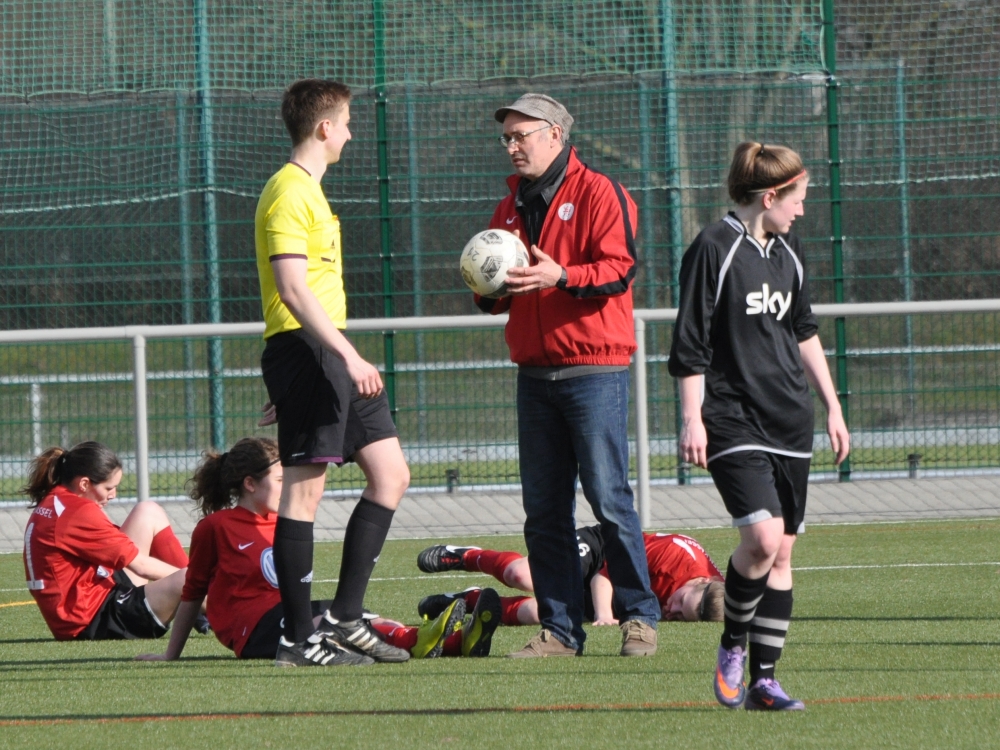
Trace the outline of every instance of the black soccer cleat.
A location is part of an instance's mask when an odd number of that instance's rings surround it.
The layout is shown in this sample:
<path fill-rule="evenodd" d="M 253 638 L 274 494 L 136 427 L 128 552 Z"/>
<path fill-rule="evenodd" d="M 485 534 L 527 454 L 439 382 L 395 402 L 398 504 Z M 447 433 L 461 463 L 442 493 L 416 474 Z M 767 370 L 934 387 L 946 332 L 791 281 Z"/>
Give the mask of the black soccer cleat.
<path fill-rule="evenodd" d="M 437 594 L 424 597 L 418 604 L 418 615 L 422 617 L 433 619 L 437 617 L 454 601 L 459 598 L 464 599 L 468 593 L 480 590 L 480 587 L 471 587 L 460 592 Z"/>
<path fill-rule="evenodd" d="M 212 632 L 211 626 L 207 618 L 204 614 L 199 614 L 196 619 L 194 624 L 194 628 L 199 634 L 206 635 Z"/>
<path fill-rule="evenodd" d="M 418 568 L 425 573 L 435 573 L 458 570 L 464 570 L 463 556 L 467 551 L 482 549 L 474 546 L 462 547 L 451 545 L 435 545 L 420 552 L 417 559 Z"/>
<path fill-rule="evenodd" d="M 351 621 L 337 621 L 327 610 L 320 621 L 317 631 L 343 648 L 372 658 L 377 662 L 404 662 L 410 659 L 409 652 L 386 643 L 372 626 L 370 621 L 363 618 Z"/>
<path fill-rule="evenodd" d="M 340 647 L 335 643 L 329 640 L 322 634 L 317 632 L 301 643 L 293 643 L 286 640 L 284 636 L 280 636 L 274 664 L 281 667 L 370 665 L 374 663 L 374 659 Z"/>

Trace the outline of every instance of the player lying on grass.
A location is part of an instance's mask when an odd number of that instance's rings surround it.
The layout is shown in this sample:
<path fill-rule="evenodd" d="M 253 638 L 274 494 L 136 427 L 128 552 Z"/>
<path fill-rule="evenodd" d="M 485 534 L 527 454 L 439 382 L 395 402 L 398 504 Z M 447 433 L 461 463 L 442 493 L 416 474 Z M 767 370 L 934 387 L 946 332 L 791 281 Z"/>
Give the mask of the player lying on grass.
<path fill-rule="evenodd" d="M 115 497 L 123 473 L 121 462 L 109 448 L 97 442 L 82 442 L 68 451 L 60 447 L 50 448 L 32 461 L 27 485 L 21 491 L 31 499 L 32 512 L 25 531 L 24 562 L 28 588 L 56 640 L 106 640 L 160 637 L 166 632 L 178 606 L 188 558 L 172 530 L 165 512 L 153 502 L 138 502 L 120 528 L 110 521 L 103 508 Z"/>
<path fill-rule="evenodd" d="M 208 452 L 194 475 L 191 496 L 204 516 L 192 532 L 191 559 L 170 641 L 164 654 L 143 654 L 136 658 L 149 661 L 174 660 L 180 657 L 202 602 L 208 601 L 207 616 L 220 642 L 242 659 L 275 659 L 282 630 L 283 609 L 274 568 L 273 543 L 283 478 L 277 443 L 267 438 L 246 438 L 237 442 L 226 454 Z M 415 656 L 425 658 L 441 654 L 445 641 L 465 614 L 465 603 L 410 633 L 400 623 L 372 621 L 374 629 L 385 632 Z M 374 660 L 353 644 L 323 633 L 321 626 L 331 601 L 311 601 L 316 633 L 307 645 L 321 653 L 321 665 L 371 664 Z M 467 651 L 487 649 L 492 629 L 475 626 L 481 613 L 474 613 L 465 645 Z M 492 617 L 492 612 L 484 616 L 487 623 Z"/>
<path fill-rule="evenodd" d="M 700 544 L 690 537 L 677 534 L 643 534 L 651 587 L 660 605 L 662 619 L 684 621 L 722 621 L 723 578 Z M 518 553 L 437 544 L 418 554 L 418 568 L 429 573 L 457 570 L 487 573 L 508 586 L 530 592 L 534 589 L 527 558 Z M 596 625 L 617 625 L 618 619 L 613 604 L 613 591 L 604 557 L 604 545 L 599 526 L 577 529 L 577 537 L 583 581 L 586 616 Z M 534 597 L 501 597 L 502 624 L 513 625 L 539 624 L 537 605 Z M 421 615 L 433 617 L 449 602 L 459 597 L 464 599 L 467 606 L 474 606 L 479 595 L 477 588 L 462 592 L 425 597 L 418 608 Z"/>

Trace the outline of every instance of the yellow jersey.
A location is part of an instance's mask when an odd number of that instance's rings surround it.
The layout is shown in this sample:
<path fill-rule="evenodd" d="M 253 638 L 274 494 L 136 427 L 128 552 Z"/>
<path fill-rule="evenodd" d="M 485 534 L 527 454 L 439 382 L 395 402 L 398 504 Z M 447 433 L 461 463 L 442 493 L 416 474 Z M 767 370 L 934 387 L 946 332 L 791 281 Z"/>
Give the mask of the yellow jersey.
<path fill-rule="evenodd" d="M 307 259 L 306 283 L 337 328 L 346 329 L 346 297 L 343 283 L 340 220 L 333 214 L 321 187 L 303 167 L 290 162 L 269 179 L 260 196 L 255 215 L 255 245 L 265 327 L 265 340 L 277 333 L 298 329 L 302 327 L 279 297 L 271 264 L 276 258 L 293 257 Z"/>

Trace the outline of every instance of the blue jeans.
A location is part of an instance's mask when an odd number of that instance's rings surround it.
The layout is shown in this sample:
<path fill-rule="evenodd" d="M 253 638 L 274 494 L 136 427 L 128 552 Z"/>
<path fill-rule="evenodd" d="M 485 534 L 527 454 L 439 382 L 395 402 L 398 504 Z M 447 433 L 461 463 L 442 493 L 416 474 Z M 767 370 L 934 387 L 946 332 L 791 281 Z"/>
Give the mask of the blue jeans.
<path fill-rule="evenodd" d="M 565 645 L 581 650 L 585 641 L 583 584 L 575 528 L 575 498 L 577 477 L 601 527 L 609 576 L 614 589 L 615 606 L 622 620 L 637 619 L 655 627 L 660 615 L 659 603 L 650 589 L 648 567 L 641 529 L 628 480 L 628 452 L 627 429 L 629 372 L 625 370 L 556 381 L 535 379 L 519 374 L 517 397 L 520 469 L 525 514 L 525 539 L 541 624 Z"/>

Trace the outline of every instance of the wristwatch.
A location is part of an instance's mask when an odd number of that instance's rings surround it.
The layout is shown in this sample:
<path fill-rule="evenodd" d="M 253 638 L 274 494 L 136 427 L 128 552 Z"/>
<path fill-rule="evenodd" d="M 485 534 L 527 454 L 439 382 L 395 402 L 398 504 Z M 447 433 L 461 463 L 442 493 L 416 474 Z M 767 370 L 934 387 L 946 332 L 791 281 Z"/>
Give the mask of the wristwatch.
<path fill-rule="evenodd" d="M 560 279 L 556 282 L 556 287 L 563 290 L 567 287 L 568 277 L 567 272 L 565 268 L 562 268 Z"/>

